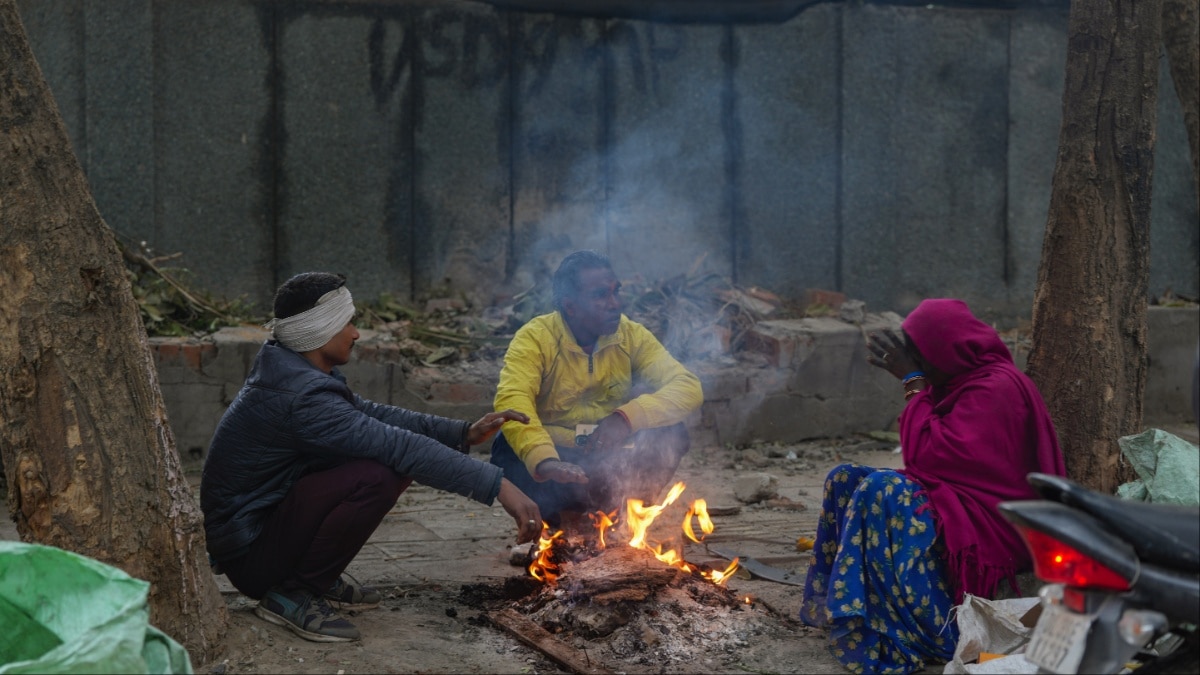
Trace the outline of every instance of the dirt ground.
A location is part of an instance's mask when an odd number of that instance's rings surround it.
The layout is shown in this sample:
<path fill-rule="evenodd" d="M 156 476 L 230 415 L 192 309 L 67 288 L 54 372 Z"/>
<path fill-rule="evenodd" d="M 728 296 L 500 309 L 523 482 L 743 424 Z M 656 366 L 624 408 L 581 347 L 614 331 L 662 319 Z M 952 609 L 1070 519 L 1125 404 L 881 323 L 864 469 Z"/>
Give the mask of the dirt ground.
<path fill-rule="evenodd" d="M 236 592 L 223 577 L 218 577 L 231 612 L 226 653 L 210 663 L 194 663 L 197 673 L 553 673 L 569 672 L 485 619 L 486 611 L 517 604 L 503 599 L 485 606 L 477 602 L 480 589 L 503 589 L 505 581 L 525 577 L 525 570 L 508 562 L 516 527 L 498 505 L 490 508 L 418 485 L 408 490 L 348 571 L 385 593 L 381 607 L 348 616 L 363 633 L 362 642 L 325 644 L 308 642 L 255 616 L 253 601 Z M 639 602 L 629 623 L 600 638 L 565 629 L 556 637 L 597 668 L 620 673 L 767 672 L 830 673 L 842 671 L 827 651 L 823 631 L 802 627 L 794 619 L 802 587 L 753 578 L 743 572 L 727 582 L 739 603 L 731 607 L 700 604 L 671 590 Z M 892 444 L 864 437 L 781 445 L 760 445 L 747 448 L 693 448 L 676 474 L 687 486 L 680 503 L 703 497 L 714 512 L 715 530 L 704 542 L 797 574 L 801 580 L 810 554 L 797 549 L 797 538 L 813 535 L 824 475 L 839 462 L 852 461 L 878 466 L 899 466 Z M 776 477 L 779 498 L 753 505 L 737 501 L 733 489 L 740 478 L 761 473 Z M 683 551 L 687 561 L 724 569 L 725 561 L 690 541 Z M 683 520 L 666 512 L 650 530 L 660 538 L 669 538 Z"/>

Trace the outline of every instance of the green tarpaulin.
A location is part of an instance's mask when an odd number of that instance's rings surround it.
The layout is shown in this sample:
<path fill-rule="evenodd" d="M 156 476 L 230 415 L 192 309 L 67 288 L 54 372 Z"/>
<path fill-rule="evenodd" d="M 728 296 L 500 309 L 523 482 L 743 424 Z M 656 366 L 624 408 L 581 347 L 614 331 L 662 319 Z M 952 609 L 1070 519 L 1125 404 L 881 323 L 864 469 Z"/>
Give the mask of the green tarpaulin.
<path fill-rule="evenodd" d="M 1167 432 L 1157 429 L 1150 429 L 1142 433 L 1118 439 L 1122 457 L 1131 464 L 1139 479 L 1123 484 L 1117 489 L 1117 497 L 1156 503 L 1178 504 L 1194 506 L 1200 504 L 1200 447 Z"/>
<path fill-rule="evenodd" d="M 189 658 L 182 646 L 149 624 L 148 583 L 98 561 L 53 547 L 0 540 L 0 675 L 15 673 L 193 673 Z"/>

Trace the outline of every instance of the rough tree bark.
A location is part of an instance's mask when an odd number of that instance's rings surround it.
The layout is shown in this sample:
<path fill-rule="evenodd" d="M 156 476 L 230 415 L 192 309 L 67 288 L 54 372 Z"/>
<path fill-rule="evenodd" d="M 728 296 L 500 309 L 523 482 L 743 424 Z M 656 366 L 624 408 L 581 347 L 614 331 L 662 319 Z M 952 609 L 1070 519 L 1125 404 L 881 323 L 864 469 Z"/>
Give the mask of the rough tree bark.
<path fill-rule="evenodd" d="M 1163 0 L 1163 40 L 1175 89 L 1182 105 L 1192 161 L 1193 175 L 1198 200 L 1200 204 L 1200 0 Z"/>
<path fill-rule="evenodd" d="M 1161 0 L 1073 0 L 1070 11 L 1062 127 L 1033 311 L 1032 349 L 1026 370 L 1042 391 L 1058 431 L 1069 475 L 1090 486 L 1111 493 L 1127 475 L 1119 461 L 1118 437 L 1142 431 L 1142 404 L 1146 375 L 1146 321 L 1149 275 L 1149 232 L 1162 13 Z"/>
<path fill-rule="evenodd" d="M 9 483 L 7 504 L 23 540 L 61 547 L 106 562 L 150 583 L 151 622 L 183 644 L 197 663 L 210 660 L 225 629 L 226 609 L 207 564 L 202 520 L 188 487 L 167 418 L 148 343 L 114 237 L 98 213 L 51 93 L 31 52 L 13 0 L 0 0 L 0 454 Z"/>

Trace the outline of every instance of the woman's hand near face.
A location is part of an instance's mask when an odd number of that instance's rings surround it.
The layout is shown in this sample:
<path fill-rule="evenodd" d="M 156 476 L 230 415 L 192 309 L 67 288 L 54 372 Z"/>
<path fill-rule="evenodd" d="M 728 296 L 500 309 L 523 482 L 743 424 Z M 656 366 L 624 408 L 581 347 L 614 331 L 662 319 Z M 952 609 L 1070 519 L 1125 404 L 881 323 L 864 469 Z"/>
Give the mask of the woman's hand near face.
<path fill-rule="evenodd" d="M 888 329 L 881 333 L 871 333 L 868 337 L 868 363 L 886 370 L 899 380 L 913 372 L 921 370 L 920 365 L 907 348 L 903 339 L 892 330 Z"/>

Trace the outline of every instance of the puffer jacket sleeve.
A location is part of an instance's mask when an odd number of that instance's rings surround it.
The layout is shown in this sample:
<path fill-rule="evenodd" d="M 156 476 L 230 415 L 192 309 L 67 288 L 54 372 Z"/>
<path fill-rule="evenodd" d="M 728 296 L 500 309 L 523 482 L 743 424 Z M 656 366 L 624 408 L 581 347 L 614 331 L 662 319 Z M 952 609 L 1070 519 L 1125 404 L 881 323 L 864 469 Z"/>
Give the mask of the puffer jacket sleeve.
<path fill-rule="evenodd" d="M 432 415 L 374 402 L 355 395 L 354 400 L 355 407 L 364 413 L 387 424 L 435 439 L 440 443 L 463 452 L 468 452 L 467 435 L 470 424 L 469 422 Z"/>
<path fill-rule="evenodd" d="M 397 472 L 427 486 L 457 494 L 490 505 L 499 492 L 502 471 L 497 467 L 463 454 L 432 438 L 377 419 L 357 408 L 352 397 L 347 397 L 343 386 L 332 378 L 318 378 L 307 383 L 295 402 L 291 416 L 293 423 L 290 427 L 294 445 L 299 451 L 316 455 L 374 459 L 391 467 Z"/>

